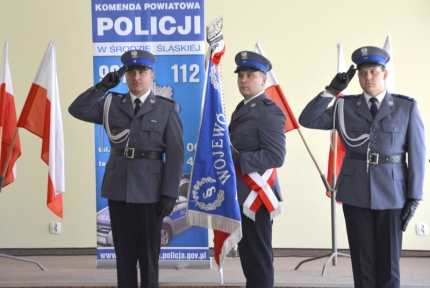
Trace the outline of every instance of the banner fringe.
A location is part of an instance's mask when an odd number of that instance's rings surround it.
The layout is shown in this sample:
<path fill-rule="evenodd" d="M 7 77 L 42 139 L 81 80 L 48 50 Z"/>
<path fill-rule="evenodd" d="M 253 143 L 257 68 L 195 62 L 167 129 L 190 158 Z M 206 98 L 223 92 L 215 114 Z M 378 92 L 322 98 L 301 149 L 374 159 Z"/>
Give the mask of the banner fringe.
<path fill-rule="evenodd" d="M 276 209 L 270 213 L 270 217 L 272 221 L 275 217 L 276 217 L 281 214 L 281 206 L 277 207 Z"/>
<path fill-rule="evenodd" d="M 255 212 L 249 209 L 248 207 L 244 206 L 243 207 L 243 214 L 245 215 L 254 221 L 255 221 Z"/>

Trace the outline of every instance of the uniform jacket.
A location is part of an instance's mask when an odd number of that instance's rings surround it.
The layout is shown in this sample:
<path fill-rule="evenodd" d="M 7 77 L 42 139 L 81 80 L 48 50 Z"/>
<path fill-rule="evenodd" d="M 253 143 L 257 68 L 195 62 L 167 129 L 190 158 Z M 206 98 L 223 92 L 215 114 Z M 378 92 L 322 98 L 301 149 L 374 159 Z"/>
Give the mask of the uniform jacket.
<path fill-rule="evenodd" d="M 161 195 L 177 198 L 179 185 L 183 170 L 184 154 L 183 133 L 182 124 L 178 112 L 178 105 L 175 101 L 161 96 L 156 96 L 152 91 L 135 116 L 129 93 L 124 95 L 112 93 L 112 100 L 108 114 L 109 129 L 112 135 L 117 135 L 126 129 L 130 129 L 129 138 L 120 143 L 114 143 L 110 140 L 111 148 L 124 149 L 128 141 L 128 148 L 134 148 L 146 151 L 165 152 L 165 160 L 129 159 L 123 156 L 110 156 L 107 163 L 102 186 L 101 196 L 113 200 L 134 203 L 153 203 L 158 202 Z M 69 113 L 78 119 L 97 124 L 103 124 L 103 113 L 105 98 L 101 99 L 105 93 L 98 92 L 92 87 L 78 97 L 69 107 Z"/>
<path fill-rule="evenodd" d="M 286 119 L 281 109 L 264 93 L 240 108 L 235 110 L 232 115 L 231 122 L 229 126 L 230 140 L 233 147 L 241 153 L 240 168 L 244 174 L 248 174 L 252 172 L 257 172 L 261 175 L 268 169 L 282 166 L 285 158 L 286 150 L 286 143 L 284 131 Z M 238 199 L 241 206 L 248 196 L 251 190 L 240 177 L 236 175 Z M 280 201 L 282 201 L 281 191 L 277 177 L 274 185 L 272 189 Z"/>
<path fill-rule="evenodd" d="M 352 147 L 359 142 L 348 140 L 350 144 L 345 141 L 345 136 L 339 133 L 347 154 L 351 152 L 366 154 L 368 148 L 370 152 L 389 156 L 407 153 L 407 163 L 388 163 L 373 165 L 369 165 L 367 173 L 367 163 L 364 161 L 352 159 L 345 156 L 339 176 L 337 186 L 337 200 L 344 203 L 358 207 L 374 209 L 378 210 L 403 208 L 406 198 L 423 199 L 423 185 L 426 153 L 425 148 L 423 123 L 417 107 L 417 103 L 414 99 L 401 95 L 391 94 L 387 92 L 374 119 L 371 114 L 365 99 L 364 94 L 344 97 L 344 124 L 347 135 L 351 138 L 355 138 L 365 134 L 370 134 L 370 140 L 357 147 Z M 334 106 L 326 107 L 332 101 L 332 97 L 324 97 L 320 94 L 309 103 L 302 112 L 299 118 L 299 122 L 303 127 L 330 130 L 333 126 Z M 339 132 L 339 120 L 338 113 L 336 110 L 336 128 Z"/>

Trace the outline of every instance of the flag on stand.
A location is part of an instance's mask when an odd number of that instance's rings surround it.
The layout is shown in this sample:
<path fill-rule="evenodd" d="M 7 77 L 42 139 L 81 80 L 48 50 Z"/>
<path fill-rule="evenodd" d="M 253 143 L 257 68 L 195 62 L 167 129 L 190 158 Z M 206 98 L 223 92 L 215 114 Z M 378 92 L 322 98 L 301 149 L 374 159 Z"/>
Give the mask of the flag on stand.
<path fill-rule="evenodd" d="M 16 161 L 21 154 L 21 150 L 19 136 L 16 132 L 17 119 L 10 71 L 8 60 L 8 43 L 5 41 L 3 64 L 1 77 L 0 98 L 0 116 L 1 158 L 1 163 L 0 172 L 3 178 L 2 188 L 3 187 L 13 182 L 16 177 Z"/>
<path fill-rule="evenodd" d="M 300 127 L 291 109 L 275 76 L 273 70 L 272 70 L 267 73 L 266 87 L 265 91 L 269 98 L 277 104 L 281 108 L 284 113 L 286 117 L 286 121 L 285 132 L 288 132 L 294 129 L 298 129 Z M 255 52 L 264 56 L 265 56 L 263 51 L 259 43 L 257 41 L 255 48 Z"/>
<path fill-rule="evenodd" d="M 385 86 L 388 92 L 393 93 L 395 93 L 394 76 L 394 66 L 391 39 L 390 35 L 388 35 L 385 42 L 383 49 L 390 55 L 390 59 L 388 63 L 386 63 L 385 68 L 388 73 L 387 77 L 385 81 Z"/>
<path fill-rule="evenodd" d="M 63 212 L 62 195 L 65 191 L 64 160 L 64 145 L 62 119 L 61 115 L 56 68 L 56 57 L 54 43 L 50 42 L 38 70 L 19 118 L 17 126 L 24 128 L 42 138 L 41 159 L 48 165 L 49 171 L 48 175 L 47 200 L 47 206 L 58 216 L 62 218 Z"/>
<path fill-rule="evenodd" d="M 203 94 L 202 109 L 200 125 L 196 151 L 191 176 L 189 199 L 187 210 L 187 218 L 190 225 L 214 229 L 214 257 L 221 275 L 221 282 L 223 282 L 223 263 L 228 253 L 242 239 L 241 220 L 239 205 L 237 200 L 235 171 L 230 149 L 230 143 L 225 112 L 221 78 L 219 64 L 220 58 L 225 49 L 222 40 L 214 51 L 209 51 L 206 62 L 206 76 Z"/>
<path fill-rule="evenodd" d="M 342 143 L 338 134 L 339 133 L 333 133 L 333 129 L 330 132 L 330 147 L 328 159 L 328 170 L 327 175 L 328 175 L 327 179 L 330 187 L 334 188 L 332 184 L 333 184 L 333 178 L 334 176 L 336 180 L 341 168 L 342 164 L 345 154 L 345 148 Z M 337 71 L 338 73 L 345 72 L 345 66 L 343 52 L 342 44 L 338 43 L 337 45 L 338 55 L 338 62 Z M 348 87 L 342 91 L 336 96 L 337 98 L 343 95 L 348 95 Z M 326 191 L 326 195 L 331 198 L 331 191 Z M 335 151 L 335 145 L 336 147 L 336 157 L 334 157 Z M 334 136 L 336 136 L 336 140 L 335 142 Z M 335 175 L 333 173 L 335 169 Z"/>

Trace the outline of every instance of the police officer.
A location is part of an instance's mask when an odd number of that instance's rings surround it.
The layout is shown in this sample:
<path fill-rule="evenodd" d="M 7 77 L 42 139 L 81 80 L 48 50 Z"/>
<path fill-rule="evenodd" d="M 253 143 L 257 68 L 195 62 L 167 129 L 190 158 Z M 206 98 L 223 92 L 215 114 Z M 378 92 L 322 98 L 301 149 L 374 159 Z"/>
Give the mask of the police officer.
<path fill-rule="evenodd" d="M 245 176 L 254 174 L 263 175 L 267 170 L 282 166 L 286 154 L 284 129 L 286 120 L 282 111 L 274 102 L 270 100 L 265 92 L 265 86 L 267 79 L 266 73 L 272 69 L 272 63 L 262 55 L 248 51 L 242 51 L 235 56 L 238 89 L 244 98 L 233 112 L 229 128 L 233 161 L 236 168 L 237 193 L 239 204 L 241 208 L 243 238 L 238 244 L 240 259 L 243 271 L 246 278 L 246 288 L 274 288 L 274 275 L 272 241 L 272 219 L 279 210 L 269 211 L 265 204 L 261 205 L 257 211 L 252 211 L 248 204 L 252 190 Z M 276 203 L 282 200 L 277 174 L 274 174 L 272 186 L 270 191 Z"/>
<path fill-rule="evenodd" d="M 340 97 L 333 106 L 326 108 L 333 98 L 346 88 L 356 72 L 352 64 L 347 73 L 338 73 L 329 85 L 305 107 L 299 118 L 299 123 L 308 128 L 329 130 L 333 128 L 333 117 L 346 152 L 338 179 L 336 200 L 342 202 L 350 250 L 355 287 L 375 288 L 380 287 L 400 287 L 400 272 L 399 263 L 402 245 L 402 233 L 406 228 L 423 196 L 423 186 L 425 162 L 425 148 L 423 123 L 418 110 L 416 101 L 410 97 L 389 93 L 383 85 L 388 73 L 385 67 L 391 56 L 382 49 L 371 46 L 358 48 L 352 55 L 352 60 L 357 66 L 358 78 L 363 94 Z"/>
<path fill-rule="evenodd" d="M 178 197 L 178 189 L 183 170 L 184 154 L 182 125 L 178 112 L 178 103 L 168 98 L 156 95 L 149 89 L 154 78 L 153 66 L 157 58 L 147 51 L 133 50 L 123 54 L 121 60 L 124 65 L 117 71 L 108 73 L 100 82 L 80 95 L 69 107 L 69 113 L 80 120 L 103 125 L 109 138 L 111 148 L 102 185 L 101 196 L 108 199 L 109 208 L 116 258 L 118 287 L 138 287 L 136 264 L 140 266 L 141 287 L 158 287 L 158 263 L 161 241 L 161 229 L 163 218 L 171 213 Z M 118 85 L 124 73 L 129 92 L 124 95 L 107 91 Z"/>

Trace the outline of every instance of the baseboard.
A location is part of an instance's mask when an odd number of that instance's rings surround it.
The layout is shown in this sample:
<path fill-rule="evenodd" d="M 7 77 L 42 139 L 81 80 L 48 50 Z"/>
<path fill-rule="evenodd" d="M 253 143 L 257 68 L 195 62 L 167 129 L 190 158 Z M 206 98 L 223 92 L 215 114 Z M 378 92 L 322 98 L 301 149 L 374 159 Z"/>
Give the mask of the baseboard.
<path fill-rule="evenodd" d="M 5 254 L 13 256 L 62 256 L 85 255 L 96 255 L 97 251 L 97 248 L 89 247 L 87 248 L 16 248 L 0 249 L 0 254 Z M 331 249 L 316 249 L 294 248 L 274 248 L 273 251 L 275 257 L 317 257 L 333 253 Z M 430 257 L 430 250 L 402 250 L 402 257 Z M 239 251 L 229 252 L 228 257 L 235 257 L 239 256 Z M 338 249 L 337 252 L 347 254 L 349 254 L 349 249 Z M 210 256 L 213 256 L 213 248 L 209 249 Z"/>

